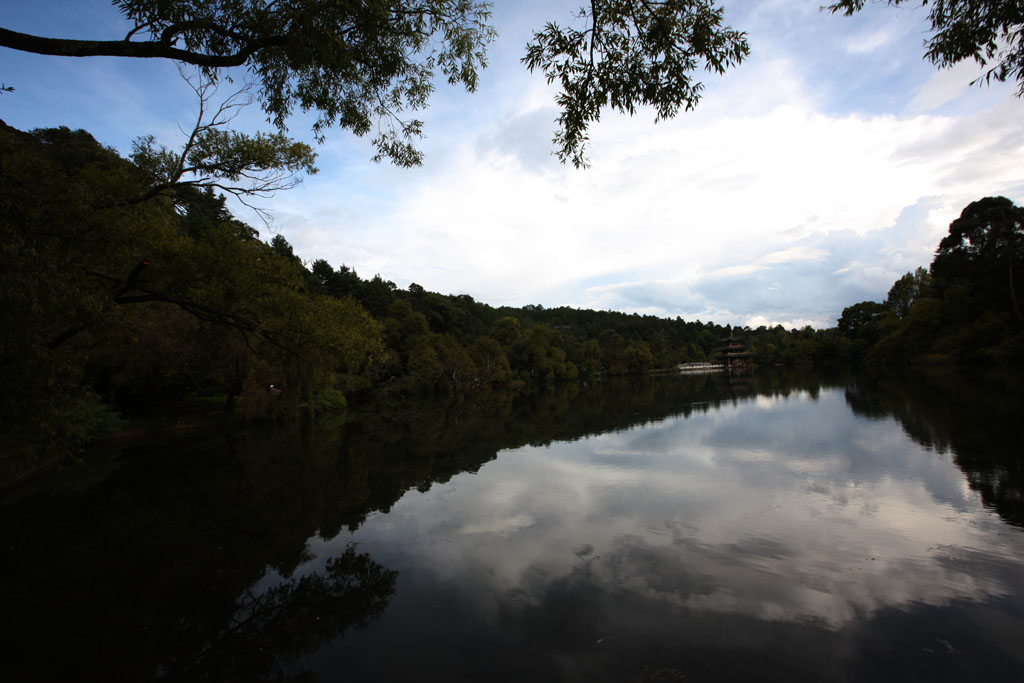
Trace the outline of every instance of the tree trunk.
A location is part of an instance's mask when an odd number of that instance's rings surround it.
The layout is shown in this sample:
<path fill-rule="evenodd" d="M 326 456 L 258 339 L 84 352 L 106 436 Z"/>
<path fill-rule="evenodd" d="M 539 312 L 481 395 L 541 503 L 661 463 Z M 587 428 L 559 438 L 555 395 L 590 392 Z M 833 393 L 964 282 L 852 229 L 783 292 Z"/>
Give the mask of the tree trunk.
<path fill-rule="evenodd" d="M 1011 299 L 1018 321 L 1024 324 L 1024 317 L 1021 312 L 1015 290 L 1014 275 L 1013 273 L 1012 260 L 1008 267 L 1010 291 Z"/>

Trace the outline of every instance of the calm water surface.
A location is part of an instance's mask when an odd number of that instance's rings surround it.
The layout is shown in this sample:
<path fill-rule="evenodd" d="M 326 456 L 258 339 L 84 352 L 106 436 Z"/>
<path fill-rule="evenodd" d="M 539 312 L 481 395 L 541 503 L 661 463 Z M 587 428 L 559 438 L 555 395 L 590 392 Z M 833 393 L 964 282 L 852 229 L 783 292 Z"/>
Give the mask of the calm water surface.
<path fill-rule="evenodd" d="M 402 681 L 519 680 L 586 681 L 689 680 L 1018 680 L 1024 661 L 1024 514 L 1020 390 L 1013 378 L 991 381 L 950 377 L 822 379 L 761 373 L 730 382 L 723 374 L 561 388 L 529 394 L 496 394 L 455 405 L 392 409 L 389 418 L 366 416 L 341 427 L 257 430 L 125 451 L 106 466 L 69 474 L 0 508 L 4 540 L 4 634 L 17 672 L 32 680 L 53 675 L 85 679 Z"/>

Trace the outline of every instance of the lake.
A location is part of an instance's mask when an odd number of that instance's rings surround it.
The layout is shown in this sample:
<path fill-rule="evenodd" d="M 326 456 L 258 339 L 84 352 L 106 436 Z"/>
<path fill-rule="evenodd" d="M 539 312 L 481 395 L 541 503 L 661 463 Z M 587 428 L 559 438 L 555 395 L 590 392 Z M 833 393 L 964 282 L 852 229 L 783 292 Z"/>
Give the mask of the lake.
<path fill-rule="evenodd" d="M 761 370 L 749 377 L 673 376 L 491 393 L 460 402 L 429 401 L 352 414 L 348 422 L 256 427 L 178 438 L 166 437 L 92 456 L 87 463 L 7 493 L 0 514 L 4 542 L 0 587 L 6 680 L 423 681 L 1019 680 L 1024 659 L 1024 398 L 1017 377 L 819 375 Z"/>

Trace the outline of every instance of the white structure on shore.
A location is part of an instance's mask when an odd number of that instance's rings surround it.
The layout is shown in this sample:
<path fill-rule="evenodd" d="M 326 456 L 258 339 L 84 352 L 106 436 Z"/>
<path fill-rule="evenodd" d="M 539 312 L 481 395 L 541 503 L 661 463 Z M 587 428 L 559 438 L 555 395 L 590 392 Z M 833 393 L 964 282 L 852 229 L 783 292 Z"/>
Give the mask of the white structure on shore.
<path fill-rule="evenodd" d="M 703 373 L 720 371 L 725 369 L 724 363 L 708 362 L 691 362 L 680 364 L 677 366 L 680 373 Z"/>

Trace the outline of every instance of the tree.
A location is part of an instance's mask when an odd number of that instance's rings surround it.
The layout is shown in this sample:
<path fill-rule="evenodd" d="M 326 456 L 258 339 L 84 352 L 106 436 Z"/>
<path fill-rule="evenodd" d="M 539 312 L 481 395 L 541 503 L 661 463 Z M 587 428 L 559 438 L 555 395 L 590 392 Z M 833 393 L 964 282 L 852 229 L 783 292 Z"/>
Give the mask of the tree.
<path fill-rule="evenodd" d="M 479 382 L 484 386 L 499 382 L 505 382 L 512 376 L 509 362 L 500 344 L 490 336 L 479 335 L 467 350 L 477 368 Z"/>
<path fill-rule="evenodd" d="M 981 297 L 986 308 L 1011 308 L 1020 322 L 1024 322 L 1017 295 L 1020 266 L 1024 266 L 1024 207 L 1017 207 L 1006 197 L 987 197 L 968 205 L 949 227 L 949 234 L 941 240 L 931 267 L 932 275 L 946 283 L 962 280 L 968 282 L 975 293 Z"/>
<path fill-rule="evenodd" d="M 581 369 L 585 372 L 593 374 L 599 372 L 602 366 L 601 359 L 601 352 L 600 347 L 596 339 L 590 338 L 583 343 L 580 351 L 581 363 Z"/>
<path fill-rule="evenodd" d="M 343 377 L 362 372 L 385 354 L 380 327 L 354 300 L 309 295 L 312 277 L 280 234 L 270 244 L 262 243 L 249 227 L 232 217 L 210 188 L 187 184 L 174 190 L 173 196 L 130 201 L 146 192 L 150 178 L 143 169 L 98 144 L 88 133 L 60 128 L 23 133 L 0 124 L 0 206 L 0 326 L 6 333 L 0 349 L 0 378 L 8 390 L 0 400 L 6 447 L 0 461 L 0 483 L 74 454 L 112 425 L 113 409 L 158 410 L 194 391 L 219 395 L 222 407 L 237 395 L 251 416 L 297 412 L 299 401 L 308 403 L 322 390 L 335 389 Z M 272 404 L 266 386 L 282 382 L 288 391 Z"/>
<path fill-rule="evenodd" d="M 211 103 L 216 91 L 215 83 L 208 78 L 187 76 L 183 71 L 182 75 L 196 94 L 199 104 L 196 121 L 180 153 L 157 145 L 153 135 L 140 137 L 134 142 L 131 159 L 147 176 L 152 187 L 133 201 L 142 202 L 159 195 L 168 195 L 179 205 L 181 195 L 198 188 L 216 189 L 233 195 L 267 221 L 267 212 L 252 205 L 249 200 L 254 197 L 268 198 L 280 190 L 290 189 L 299 183 L 299 172 L 314 174 L 318 171 L 314 164 L 316 155 L 308 145 L 292 140 L 280 132 L 251 135 L 225 129 L 239 109 L 251 103 L 246 86 L 228 97 L 210 114 Z"/>
<path fill-rule="evenodd" d="M 642 341 L 633 341 L 626 348 L 624 354 L 626 366 L 630 374 L 643 374 L 653 369 L 656 364 L 656 360 L 647 343 Z"/>
<path fill-rule="evenodd" d="M 927 270 L 923 267 L 919 267 L 913 273 L 909 272 L 897 280 L 889 290 L 885 304 L 888 308 L 900 318 L 905 318 L 911 307 L 925 292 L 930 283 L 931 278 Z"/>
<path fill-rule="evenodd" d="M 374 131 L 375 160 L 388 159 L 404 167 L 421 164 L 423 156 L 414 143 L 422 134 L 423 122 L 403 113 L 426 108 L 438 70 L 451 83 L 475 91 L 480 70 L 486 66 L 486 48 L 494 38 L 490 3 L 475 0 L 113 0 L 132 27 L 120 40 L 86 40 L 46 38 L 0 28 L 0 46 L 41 54 L 61 56 L 111 56 L 170 59 L 200 67 L 212 79 L 223 69 L 245 68 L 258 85 L 259 100 L 270 121 L 282 131 L 293 110 L 316 111 L 313 133 L 321 143 L 326 129 L 336 125 L 362 136 Z M 590 0 L 576 15 L 587 23 L 582 30 L 550 22 L 529 42 L 523 63 L 559 85 L 556 154 L 562 160 L 584 167 L 588 128 L 608 108 L 632 115 L 638 106 L 653 106 L 658 119 L 669 118 L 698 104 L 703 86 L 693 75 L 699 68 L 720 74 L 739 63 L 750 53 L 745 34 L 726 25 L 719 0 Z M 983 80 L 1017 80 L 1019 97 L 1024 95 L 1024 7 L 1016 0 L 886 0 L 890 6 L 918 3 L 928 7 L 933 33 L 924 55 L 942 68 L 970 58 L 988 68 Z M 837 0 L 825 9 L 850 16 L 864 8 L 865 0 Z"/>
<path fill-rule="evenodd" d="M 889 5 L 916 4 L 930 6 L 929 17 L 933 34 L 925 43 L 925 57 L 942 69 L 971 58 L 987 70 L 982 78 L 985 82 L 1015 80 L 1018 85 L 1017 96 L 1024 96 L 1024 33 L 1020 30 L 1024 21 L 1024 6 L 1017 0 L 930 0 L 887 0 Z M 832 12 L 850 16 L 864 7 L 866 0 L 838 0 L 827 7 Z"/>
<path fill-rule="evenodd" d="M 490 331 L 490 336 L 494 338 L 504 346 L 509 346 L 519 338 L 521 329 L 519 319 L 509 316 L 505 316 L 496 320 Z"/>
<path fill-rule="evenodd" d="M 374 131 L 375 161 L 386 158 L 403 167 L 421 164 L 422 154 L 413 143 L 422 135 L 423 122 L 403 115 L 426 107 L 438 70 L 452 84 L 476 90 L 479 70 L 486 66 L 486 48 L 494 38 L 490 3 L 472 0 L 121 0 L 114 3 L 133 26 L 121 40 L 51 39 L 0 28 L 0 46 L 46 55 L 163 58 L 200 67 L 206 76 L 215 79 L 222 70 L 242 66 L 257 83 L 260 102 L 269 119 L 281 130 L 295 109 L 317 112 L 312 132 L 321 143 L 326 129 L 336 125 L 362 136 Z M 585 166 L 586 129 L 606 107 L 632 114 L 637 106 L 653 105 L 660 120 L 694 107 L 703 86 L 690 75 L 699 67 L 719 73 L 742 60 L 749 50 L 744 34 L 723 25 L 723 11 L 716 0 L 590 0 L 588 9 L 579 10 L 590 26 L 581 31 L 551 23 L 535 35 L 523 61 L 562 86 L 556 141 L 560 159 Z"/>
<path fill-rule="evenodd" d="M 115 0 L 114 4 L 134 26 L 121 40 L 51 39 L 0 29 L 0 45 L 14 49 L 56 56 L 112 56 L 170 59 L 200 67 L 210 78 L 226 67 L 245 67 L 259 85 L 259 101 L 271 121 L 281 130 L 295 108 L 318 112 L 312 130 L 320 142 L 325 129 L 336 124 L 361 136 L 376 130 L 377 158 L 388 158 L 401 165 L 419 164 L 423 155 L 409 142 L 421 134 L 422 121 L 399 118 L 404 110 L 423 109 L 432 91 L 435 70 L 440 70 L 452 84 L 462 83 L 470 92 L 476 88 L 478 70 L 484 66 L 485 47 L 496 34 L 486 22 L 490 15 L 488 4 L 474 0 L 316 0 Z"/>
<path fill-rule="evenodd" d="M 702 64 L 706 71 L 722 74 L 728 68 L 740 63 L 750 53 L 745 34 L 723 25 L 723 9 L 717 6 L 717 0 L 591 0 L 588 8 L 580 8 L 578 16 L 589 24 L 583 31 L 549 22 L 542 31 L 535 33 L 523 61 L 531 71 L 540 69 L 550 83 L 557 81 L 562 88 L 555 100 L 561 110 L 554 140 L 560 160 L 572 162 L 575 167 L 587 166 L 585 152 L 588 125 L 599 120 L 602 110 L 608 108 L 633 115 L 637 106 L 653 106 L 658 119 L 672 118 L 682 109 L 691 110 L 699 101 L 703 85 L 690 75 Z"/>
<path fill-rule="evenodd" d="M 317 291 L 335 297 L 354 296 L 360 288 L 362 283 L 355 271 L 342 264 L 336 272 L 329 263 L 322 259 L 317 259 L 312 263 L 311 272 Z"/>
<path fill-rule="evenodd" d="M 864 301 L 844 309 L 838 321 L 837 327 L 841 333 L 853 337 L 862 335 L 871 323 L 875 322 L 888 310 L 886 305 L 871 301 Z"/>

